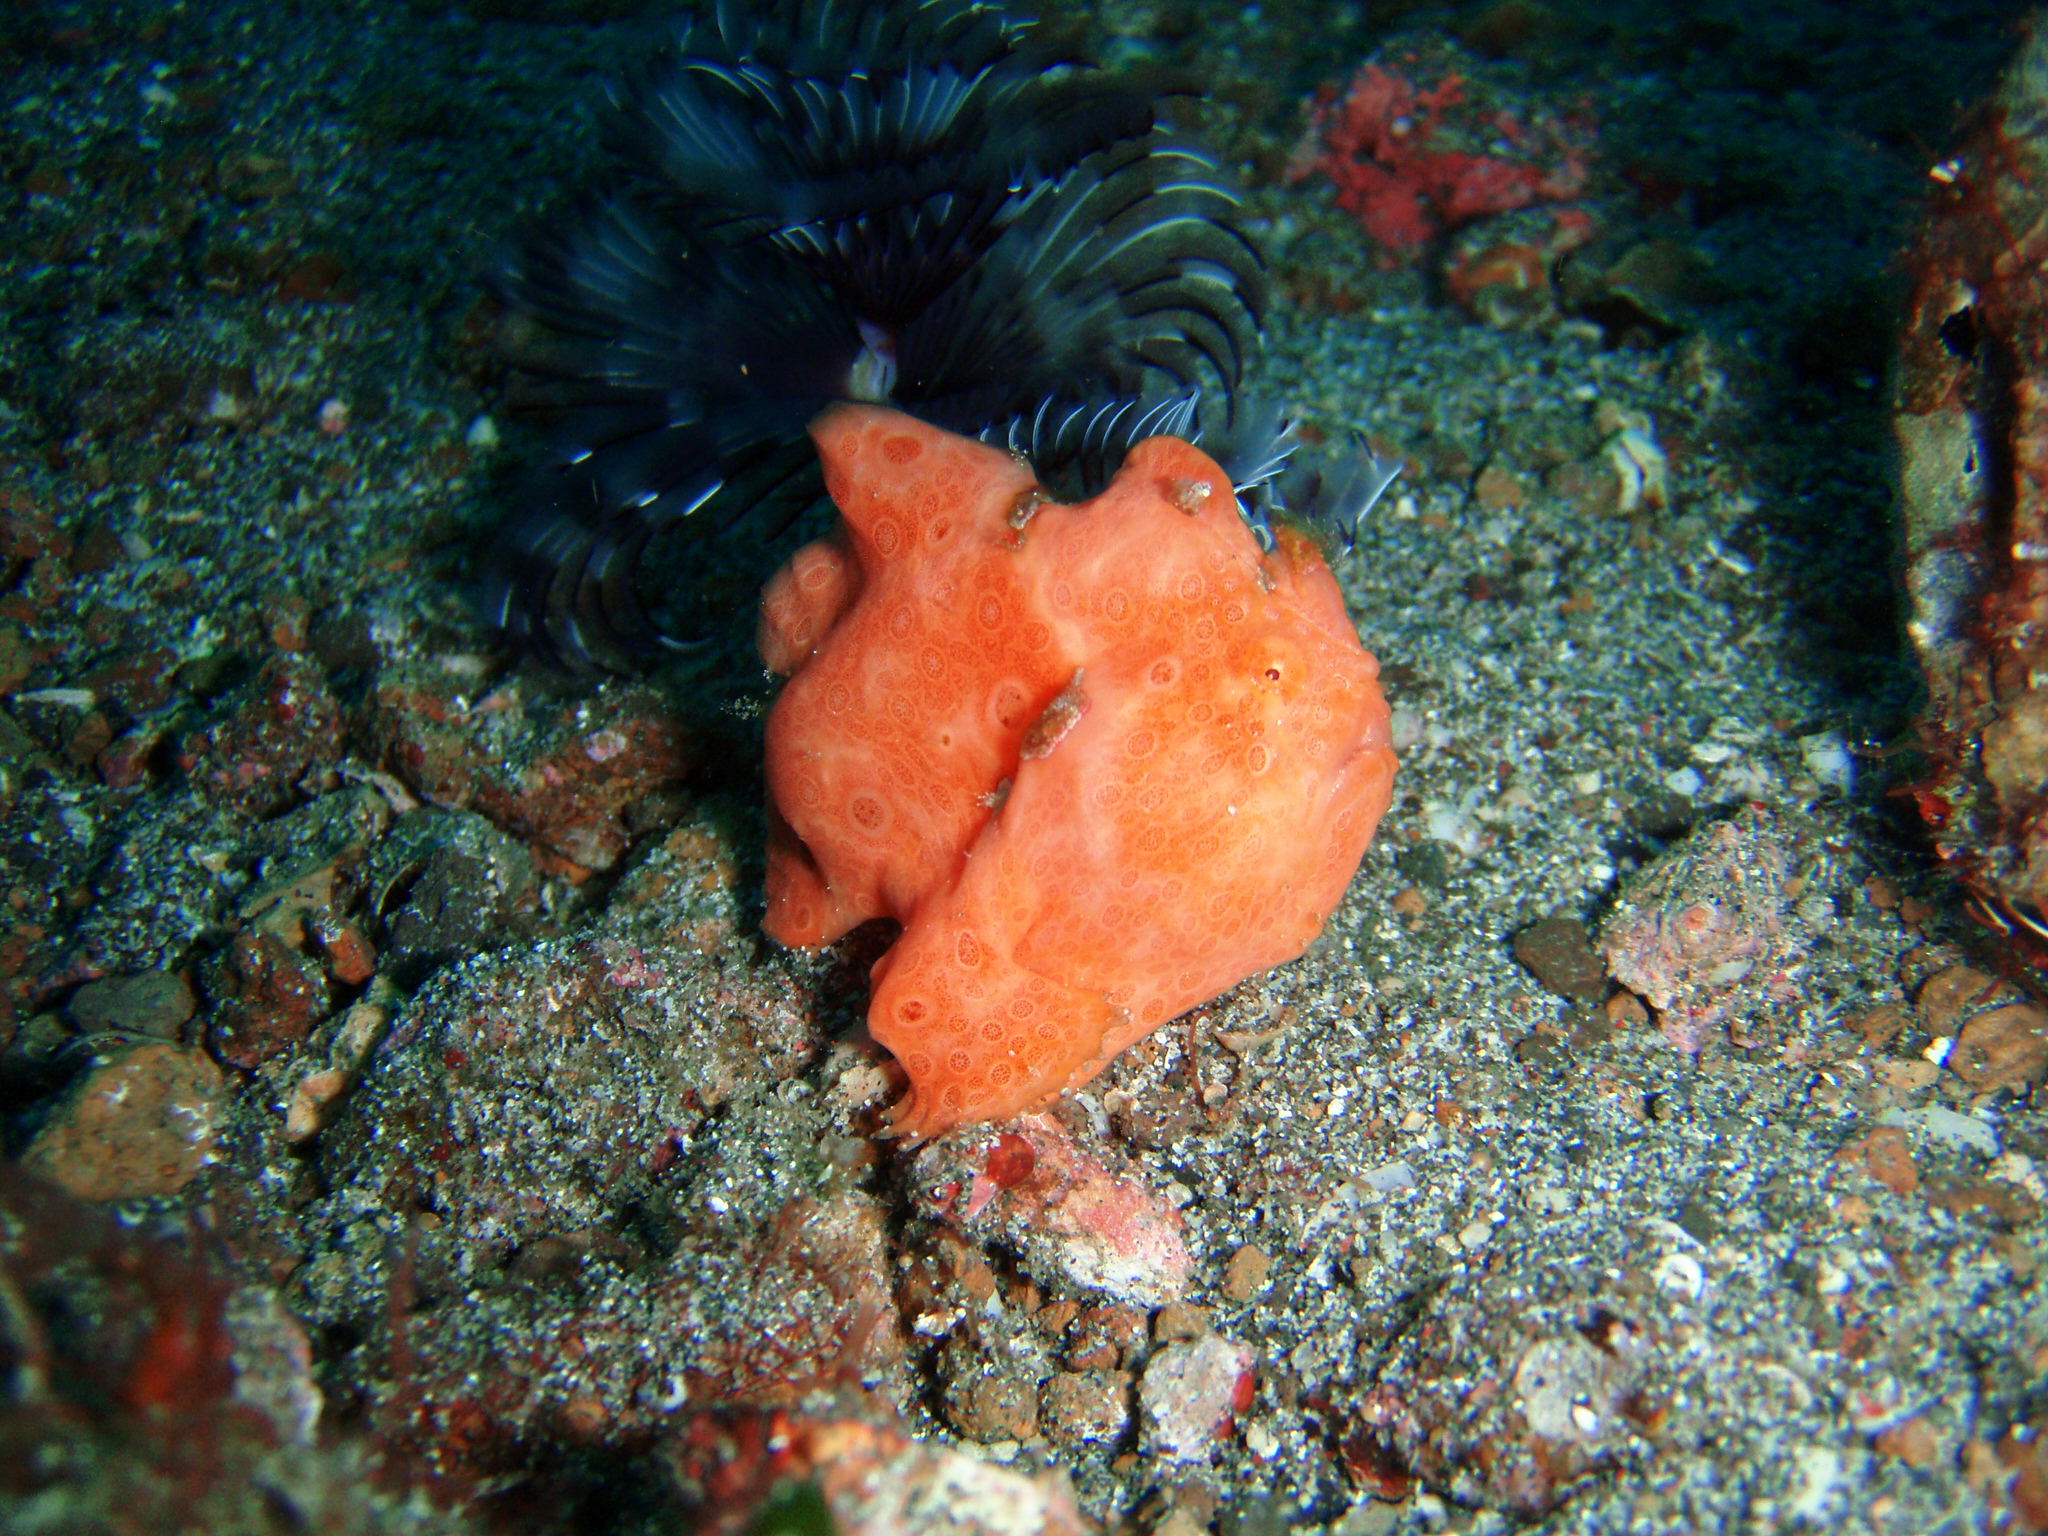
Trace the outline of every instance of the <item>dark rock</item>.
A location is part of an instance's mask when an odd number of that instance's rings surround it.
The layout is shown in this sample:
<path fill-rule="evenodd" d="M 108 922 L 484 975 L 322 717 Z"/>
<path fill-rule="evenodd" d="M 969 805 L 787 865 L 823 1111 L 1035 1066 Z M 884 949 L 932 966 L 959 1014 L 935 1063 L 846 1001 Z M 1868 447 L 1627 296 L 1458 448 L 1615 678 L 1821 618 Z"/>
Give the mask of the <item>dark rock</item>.
<path fill-rule="evenodd" d="M 415 985 L 439 966 L 533 936 L 540 926 L 540 881 L 527 848 L 477 814 L 427 807 L 400 817 L 370 862 L 370 916 L 380 923 L 384 965 L 399 985 Z"/>
<path fill-rule="evenodd" d="M 198 1005 L 188 980 L 178 972 L 150 971 L 87 983 L 72 994 L 67 1006 L 72 1020 L 84 1034 L 115 1032 L 175 1038 L 184 1024 L 194 1016 Z"/>
<path fill-rule="evenodd" d="M 1513 940 L 1514 957 L 1549 991 L 1565 997 L 1583 1001 L 1596 1001 L 1607 989 L 1606 967 L 1592 948 L 1591 936 L 1585 924 L 1574 918 L 1555 916 L 1540 920 L 1517 932 Z"/>

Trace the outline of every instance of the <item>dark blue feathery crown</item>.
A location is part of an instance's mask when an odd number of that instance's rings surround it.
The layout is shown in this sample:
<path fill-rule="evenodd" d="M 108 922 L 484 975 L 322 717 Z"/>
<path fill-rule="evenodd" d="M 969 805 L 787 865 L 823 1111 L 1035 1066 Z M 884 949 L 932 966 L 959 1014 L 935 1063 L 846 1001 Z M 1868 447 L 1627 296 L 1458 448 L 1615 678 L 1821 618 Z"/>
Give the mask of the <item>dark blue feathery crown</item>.
<path fill-rule="evenodd" d="M 1095 489 L 1137 439 L 1163 431 L 1245 437 L 1244 462 L 1273 460 L 1273 431 L 1229 432 L 1237 388 L 1261 321 L 1262 267 L 1228 178 L 1213 156 L 1168 122 L 1174 91 L 1102 70 L 1060 43 L 1048 27 L 969 0 L 786 0 L 750 7 L 718 0 L 709 19 L 681 26 L 663 59 L 617 96 L 610 129 L 617 169 L 610 183 L 504 263 L 497 284 L 513 315 L 515 361 L 544 382 L 536 397 L 562 424 L 560 455 L 526 482 L 521 517 L 489 568 L 491 617 L 518 643 L 568 668 L 627 668 L 662 646 L 689 642 L 688 621 L 646 595 L 688 586 L 689 576 L 650 575 L 650 546 L 669 546 L 686 574 L 709 538 L 742 529 L 757 542 L 780 534 L 823 494 L 805 426 L 831 400 L 882 399 L 939 425 L 1014 445 L 1065 493 Z"/>

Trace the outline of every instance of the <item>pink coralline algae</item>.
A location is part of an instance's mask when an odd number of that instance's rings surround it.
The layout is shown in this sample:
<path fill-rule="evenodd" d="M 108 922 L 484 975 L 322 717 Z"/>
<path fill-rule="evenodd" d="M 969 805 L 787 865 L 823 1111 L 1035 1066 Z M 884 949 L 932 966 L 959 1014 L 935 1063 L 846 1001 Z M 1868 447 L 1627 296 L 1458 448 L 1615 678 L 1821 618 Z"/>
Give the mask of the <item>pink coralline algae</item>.
<path fill-rule="evenodd" d="M 1256 1388 L 1255 1355 L 1251 1347 L 1211 1334 L 1192 1341 L 1172 1343 L 1161 1350 L 1146 1367 L 1139 1390 L 1148 1446 L 1165 1459 L 1178 1462 L 1203 1461 L 1234 1428 L 1236 1416 L 1250 1408 Z"/>
<path fill-rule="evenodd" d="M 1073 1284 L 1148 1307 L 1162 1306 L 1183 1296 L 1194 1271 L 1180 1210 L 1144 1181 L 1135 1167 L 1078 1140 L 1051 1114 L 1016 1117 L 995 1139 L 961 1135 L 934 1142 L 919 1156 L 918 1177 L 927 1187 L 942 1193 L 941 1214 L 964 1225 L 979 1222 L 979 1230 L 1015 1249 L 1024 1272 L 1045 1280 L 1057 1273 Z"/>
<path fill-rule="evenodd" d="M 1471 99 L 1466 75 L 1447 67 L 1431 85 L 1418 84 L 1418 57 L 1406 54 L 1391 66 L 1371 61 L 1358 71 L 1341 101 L 1331 88 L 1314 107 L 1309 133 L 1289 163 L 1288 180 L 1298 181 L 1320 172 L 1336 184 L 1338 206 L 1357 217 L 1370 237 L 1394 258 L 1407 258 L 1445 233 L 1488 215 L 1572 199 L 1583 191 L 1588 175 L 1590 132 L 1575 118 L 1540 116 L 1525 122 L 1505 110 L 1484 110 Z"/>

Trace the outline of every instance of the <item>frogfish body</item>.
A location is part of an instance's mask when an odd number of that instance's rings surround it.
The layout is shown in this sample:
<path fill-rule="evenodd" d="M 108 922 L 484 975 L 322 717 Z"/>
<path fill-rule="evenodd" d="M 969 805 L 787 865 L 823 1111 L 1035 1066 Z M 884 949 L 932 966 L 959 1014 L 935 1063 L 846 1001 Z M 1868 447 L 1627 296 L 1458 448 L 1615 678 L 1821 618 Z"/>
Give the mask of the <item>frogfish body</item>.
<path fill-rule="evenodd" d="M 898 919 L 904 932 L 874 968 L 869 1026 L 910 1079 L 892 1128 L 914 1138 L 1030 1110 L 1090 1081 L 1118 1052 L 1189 1008 L 1306 949 L 1342 897 L 1389 802 L 1396 763 L 1375 659 L 1361 647 L 1334 579 L 1312 541 L 1285 528 L 1265 553 L 1239 514 L 1227 474 L 1193 445 L 1161 436 L 1137 445 L 1103 494 L 1075 506 L 1048 502 L 1028 467 L 1010 454 L 878 407 L 838 405 L 812 424 L 840 527 L 795 555 L 765 589 L 758 637 L 765 662 L 789 678 L 767 723 L 767 771 L 771 802 L 767 932 L 781 944 L 822 946 L 873 916 Z"/>

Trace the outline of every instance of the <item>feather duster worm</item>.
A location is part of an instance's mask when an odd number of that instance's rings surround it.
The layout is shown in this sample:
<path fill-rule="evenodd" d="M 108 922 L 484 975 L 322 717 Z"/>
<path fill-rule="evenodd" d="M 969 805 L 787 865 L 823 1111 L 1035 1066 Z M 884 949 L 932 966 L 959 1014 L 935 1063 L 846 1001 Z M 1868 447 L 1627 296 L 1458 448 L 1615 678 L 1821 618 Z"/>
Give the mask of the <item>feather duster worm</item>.
<path fill-rule="evenodd" d="M 1170 93 L 1096 67 L 1040 25 L 969 0 L 788 0 L 751 8 L 720 0 L 708 20 L 683 25 L 666 57 L 614 101 L 612 183 L 503 264 L 498 286 L 513 315 L 514 361 L 546 381 L 539 401 L 560 415 L 560 450 L 524 487 L 522 511 L 488 573 L 490 615 L 517 642 L 562 666 L 621 669 L 691 637 L 690 621 L 649 598 L 688 590 L 690 554 L 737 530 L 755 544 L 784 532 L 822 493 L 806 423 L 833 400 L 884 401 L 947 429 L 1001 441 L 1032 457 L 1042 477 L 1070 492 L 1095 489 L 1139 439 L 1226 427 L 1262 311 L 1261 259 L 1239 224 L 1239 202 L 1216 158 L 1173 126 Z M 654 575 L 650 546 L 672 544 L 685 576 Z M 1240 429 L 1250 479 L 1274 458 Z"/>

